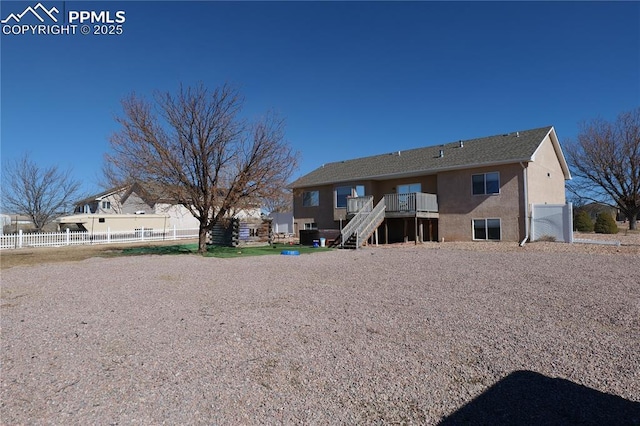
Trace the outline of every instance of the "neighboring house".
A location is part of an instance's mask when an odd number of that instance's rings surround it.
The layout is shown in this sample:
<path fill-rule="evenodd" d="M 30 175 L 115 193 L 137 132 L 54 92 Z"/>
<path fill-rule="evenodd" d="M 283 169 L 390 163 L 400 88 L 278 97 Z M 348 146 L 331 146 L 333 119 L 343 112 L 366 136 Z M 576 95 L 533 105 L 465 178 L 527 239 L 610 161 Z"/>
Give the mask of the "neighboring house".
<path fill-rule="evenodd" d="M 114 188 L 86 198 L 76 202 L 74 210 L 74 214 L 115 214 L 122 213 L 120 200 L 122 196 L 129 187 L 130 186 L 123 186 L 125 187 Z"/>
<path fill-rule="evenodd" d="M 33 232 L 36 230 L 35 225 L 30 217 L 25 215 L 15 214 L 2 214 L 2 233 L 7 234 L 11 234 L 16 233 L 20 231 L 27 232 Z M 51 227 L 48 223 L 46 227 L 45 225 L 45 230 Z"/>
<path fill-rule="evenodd" d="M 288 235 L 293 234 L 293 225 L 294 223 L 293 212 L 272 212 L 269 216 L 272 220 L 272 229 L 275 234 Z"/>
<path fill-rule="evenodd" d="M 12 222 L 11 217 L 10 215 L 4 214 L 0 214 L 0 235 L 4 234 L 5 233 L 4 228 L 7 227 L 9 228 Z M 9 231 L 8 231 L 6 232 L 11 232 Z"/>
<path fill-rule="evenodd" d="M 175 227 L 179 229 L 198 228 L 200 223 L 187 208 L 174 202 L 169 198 L 162 195 L 161 191 L 149 185 L 144 186 L 138 183 L 127 185 L 109 190 L 84 199 L 77 203 L 74 212 L 78 214 L 101 215 L 106 221 L 106 215 L 160 215 L 167 218 L 165 225 L 167 229 Z M 243 219 L 261 217 L 261 211 L 259 207 L 236 211 L 234 216 Z M 141 217 L 137 222 L 144 221 Z"/>
<path fill-rule="evenodd" d="M 421 148 L 326 164 L 293 182 L 295 232 L 307 229 L 330 230 L 343 229 L 343 239 L 352 238 L 357 234 L 361 241 L 376 232 L 381 242 L 440 240 L 450 241 L 487 240 L 521 241 L 529 235 L 531 210 L 532 204 L 565 204 L 565 181 L 571 177 L 554 128 L 550 126 L 542 128 Z"/>
<path fill-rule="evenodd" d="M 147 214 L 97 214 L 79 214 L 61 217 L 57 219 L 60 231 L 65 231 L 68 229 L 72 231 L 80 231 L 92 233 L 123 232 L 139 231 L 144 230 L 149 232 L 154 231 L 164 232 L 172 229 L 169 223 L 169 218 L 167 215 Z"/>
<path fill-rule="evenodd" d="M 24 231 L 31 231 L 35 230 L 35 226 L 33 222 L 29 216 L 22 215 L 16 214 L 0 214 L 0 220 L 2 224 L 2 229 L 0 232 L 0 234 L 10 234 L 15 233 L 21 230 Z"/>

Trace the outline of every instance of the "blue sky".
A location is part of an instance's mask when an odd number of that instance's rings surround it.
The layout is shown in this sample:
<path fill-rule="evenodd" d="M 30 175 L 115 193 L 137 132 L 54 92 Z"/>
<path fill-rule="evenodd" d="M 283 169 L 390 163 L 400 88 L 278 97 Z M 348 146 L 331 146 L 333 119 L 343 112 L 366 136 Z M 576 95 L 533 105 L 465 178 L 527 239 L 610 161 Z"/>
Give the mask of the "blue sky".
<path fill-rule="evenodd" d="M 610 119 L 640 104 L 640 2 L 186 2 L 78 2 L 42 1 L 46 8 L 56 7 L 62 16 L 72 10 L 126 12 L 122 35 L 1 35 L 1 154 L 3 164 L 29 152 L 38 164 L 71 168 L 87 193 L 100 192 L 102 155 L 109 150 L 108 138 L 117 128 L 113 118 L 121 112 L 120 99 L 132 92 L 149 96 L 154 90 L 175 91 L 181 83 L 215 86 L 228 82 L 238 87 L 246 98 L 244 115 L 251 119 L 273 109 L 287 118 L 287 139 L 301 154 L 301 165 L 292 180 L 328 162 L 550 125 L 554 125 L 561 141 L 577 136 L 579 121 L 599 117 Z M 0 15 L 3 19 L 39 2 L 1 2 Z M 38 23 L 26 15 L 21 23 Z"/>

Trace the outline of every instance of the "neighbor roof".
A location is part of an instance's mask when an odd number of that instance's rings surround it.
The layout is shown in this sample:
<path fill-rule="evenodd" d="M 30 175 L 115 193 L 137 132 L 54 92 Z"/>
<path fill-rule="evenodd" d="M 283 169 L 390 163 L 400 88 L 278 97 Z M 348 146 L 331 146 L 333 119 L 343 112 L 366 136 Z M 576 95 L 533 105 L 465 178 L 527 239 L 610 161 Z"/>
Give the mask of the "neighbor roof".
<path fill-rule="evenodd" d="M 289 187 L 296 188 L 367 179 L 384 179 L 422 174 L 464 168 L 532 161 L 536 151 L 546 136 L 551 133 L 551 139 L 567 180 L 571 177 L 552 125 L 540 128 L 481 138 L 454 142 L 445 144 L 401 151 L 325 164 L 317 169 L 293 182 Z"/>
<path fill-rule="evenodd" d="M 105 191 L 82 199 L 75 202 L 75 205 L 82 205 L 90 203 L 94 201 L 100 201 L 106 197 L 107 197 L 118 192 L 124 191 L 129 186 L 118 187 L 109 189 Z"/>

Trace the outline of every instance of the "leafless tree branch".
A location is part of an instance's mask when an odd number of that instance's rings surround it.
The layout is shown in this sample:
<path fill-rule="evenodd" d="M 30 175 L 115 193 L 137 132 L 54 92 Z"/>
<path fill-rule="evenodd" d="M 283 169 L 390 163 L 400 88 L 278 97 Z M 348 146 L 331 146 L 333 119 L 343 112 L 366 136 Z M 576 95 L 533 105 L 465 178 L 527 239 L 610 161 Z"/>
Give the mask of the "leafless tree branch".
<path fill-rule="evenodd" d="M 150 182 L 160 187 L 165 196 L 186 207 L 200 222 L 199 252 L 206 251 L 206 234 L 216 223 L 237 210 L 269 200 L 285 187 L 290 176 L 297 166 L 297 154 L 291 148 L 285 138 L 285 121 L 271 113 L 251 126 L 239 117 L 244 100 L 236 90 L 227 85 L 211 90 L 201 84 L 195 87 L 181 87 L 176 95 L 169 93 L 157 93 L 151 102 L 133 94 L 122 101 L 123 115 L 116 119 L 122 129 L 111 137 L 111 152 L 106 155 L 104 170 L 108 180 L 113 183 L 137 181 Z"/>
<path fill-rule="evenodd" d="M 640 107 L 620 114 L 614 123 L 599 119 L 592 120 L 583 124 L 577 138 L 567 146 L 567 156 L 574 175 L 574 179 L 567 188 L 574 194 L 583 199 L 604 203 L 618 208 L 629 219 L 630 229 L 636 229 L 637 218 L 640 213 Z"/>
<path fill-rule="evenodd" d="M 2 199 L 3 209 L 29 217 L 37 230 L 42 230 L 44 226 L 51 222 L 57 217 L 67 212 L 73 200 L 79 195 L 80 183 L 72 178 L 70 170 L 63 171 L 57 166 L 42 168 L 35 163 L 28 154 L 24 154 L 22 157 L 5 165 L 2 172 Z"/>

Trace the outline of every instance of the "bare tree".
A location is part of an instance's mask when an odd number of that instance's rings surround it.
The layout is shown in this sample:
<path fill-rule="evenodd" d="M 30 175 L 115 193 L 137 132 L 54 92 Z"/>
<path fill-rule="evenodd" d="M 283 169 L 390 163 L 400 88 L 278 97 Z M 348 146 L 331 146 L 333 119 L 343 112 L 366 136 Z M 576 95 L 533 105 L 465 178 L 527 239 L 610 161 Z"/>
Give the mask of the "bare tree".
<path fill-rule="evenodd" d="M 291 212 L 293 209 L 293 192 L 287 188 L 283 188 L 275 194 L 271 198 L 267 199 L 264 206 L 269 213 L 276 213 Z"/>
<path fill-rule="evenodd" d="M 640 209 L 640 107 L 619 115 L 615 122 L 610 122 L 600 119 L 595 119 L 583 124 L 576 140 L 567 146 L 567 156 L 574 175 L 574 180 L 569 186 L 569 190 L 581 198 L 606 204 L 619 208 L 629 221 L 629 229 L 635 229 Z"/>
<path fill-rule="evenodd" d="M 236 211 L 274 197 L 284 186 L 297 165 L 297 155 L 285 140 L 285 121 L 274 114 L 268 114 L 254 124 L 249 124 L 238 117 L 244 101 L 236 90 L 226 84 L 211 91 L 201 84 L 195 87 L 181 87 L 176 95 L 169 93 L 157 93 L 151 102 L 134 94 L 122 101 L 124 115 L 116 119 L 122 128 L 110 139 L 112 152 L 106 155 L 105 169 L 111 183 L 130 181 L 151 182 L 163 192 L 164 197 L 172 199 L 189 210 L 199 222 L 199 252 L 206 252 L 207 233 L 221 220 Z"/>
<path fill-rule="evenodd" d="M 27 153 L 20 158 L 3 166 L 2 179 L 2 203 L 4 209 L 29 217 L 38 231 L 42 229 L 55 218 L 67 212 L 73 200 L 79 195 L 80 183 L 72 178 L 70 170 L 64 171 L 55 166 L 51 166 L 47 168 L 41 168 L 31 159 Z"/>

